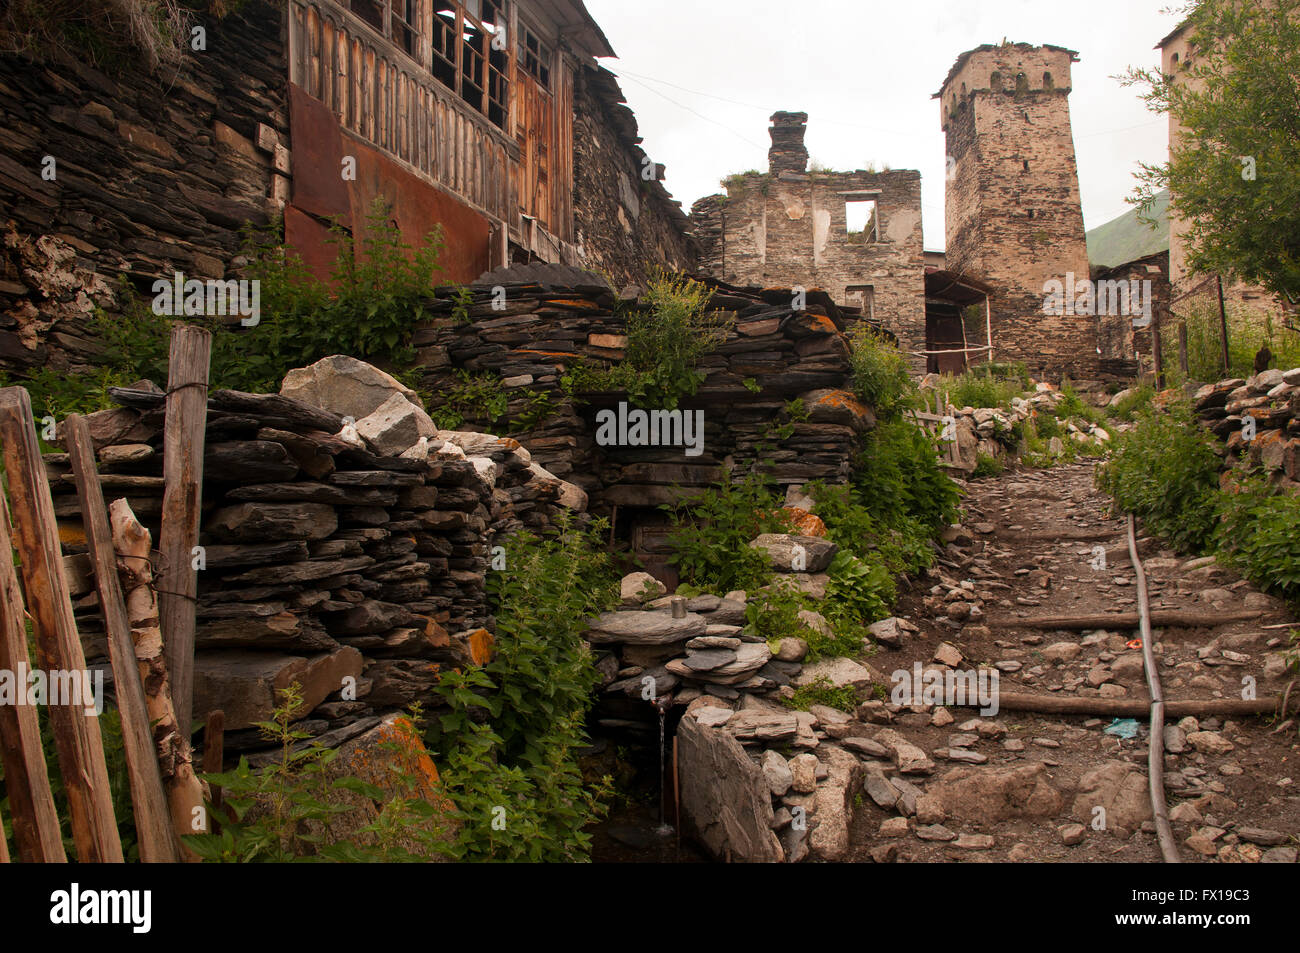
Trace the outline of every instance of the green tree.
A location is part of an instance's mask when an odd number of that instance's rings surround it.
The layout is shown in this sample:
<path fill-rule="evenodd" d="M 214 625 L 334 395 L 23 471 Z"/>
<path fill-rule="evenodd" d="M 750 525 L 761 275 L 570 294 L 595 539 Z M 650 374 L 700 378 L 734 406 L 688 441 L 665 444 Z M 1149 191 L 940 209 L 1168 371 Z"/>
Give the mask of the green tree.
<path fill-rule="evenodd" d="M 1122 79 L 1125 85 L 1138 87 L 1152 111 L 1173 116 L 1185 129 L 1166 164 L 1142 164 L 1138 188 L 1130 201 L 1149 211 L 1157 193 L 1169 187 L 1173 209 L 1187 225 L 1186 239 L 1191 270 L 1207 274 L 1217 273 L 1260 285 L 1291 300 L 1300 299 L 1300 0 L 1195 0 L 1184 8 L 1191 51 L 1175 78 L 1157 70 L 1131 68 Z"/>

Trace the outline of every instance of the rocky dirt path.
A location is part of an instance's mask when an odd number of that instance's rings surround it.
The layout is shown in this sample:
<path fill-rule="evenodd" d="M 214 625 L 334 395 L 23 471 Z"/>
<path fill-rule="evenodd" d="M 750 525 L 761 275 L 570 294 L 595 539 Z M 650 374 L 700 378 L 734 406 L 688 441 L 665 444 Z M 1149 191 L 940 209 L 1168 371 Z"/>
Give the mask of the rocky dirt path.
<path fill-rule="evenodd" d="M 1105 732 L 1111 717 L 1049 716 L 1005 710 L 988 719 L 971 709 L 918 704 L 893 713 L 880 702 L 859 711 L 875 734 L 860 745 L 867 770 L 866 793 L 852 823 L 850 860 L 905 861 L 1161 861 L 1147 794 L 1147 724 L 1141 719 L 1132 739 Z M 1021 472 L 971 484 L 963 532 L 956 534 L 936 575 L 904 601 L 898 613 L 921 629 L 896 649 L 881 649 L 869 663 L 885 675 L 919 665 L 940 671 L 995 666 L 1002 691 L 1094 698 L 1148 699 L 1137 631 L 1119 626 L 1083 631 L 1039 631 L 1016 623 L 1037 616 L 1136 611 L 1135 577 L 1127 555 L 1123 521 L 1110 518 L 1107 499 L 1093 488 L 1093 463 Z M 1300 760 L 1296 719 L 1203 717 L 1173 721 L 1166 730 L 1166 784 L 1174 830 L 1184 861 L 1295 862 L 1300 819 Z M 1288 682 L 1283 663 L 1291 619 L 1284 606 L 1209 560 L 1183 560 L 1149 540 L 1141 544 L 1154 608 L 1193 610 L 1203 615 L 1204 626 L 1154 630 L 1166 699 L 1242 698 L 1243 677 L 1253 677 L 1260 697 L 1282 694 Z M 1248 622 L 1216 623 L 1229 612 L 1259 609 L 1260 618 Z"/>

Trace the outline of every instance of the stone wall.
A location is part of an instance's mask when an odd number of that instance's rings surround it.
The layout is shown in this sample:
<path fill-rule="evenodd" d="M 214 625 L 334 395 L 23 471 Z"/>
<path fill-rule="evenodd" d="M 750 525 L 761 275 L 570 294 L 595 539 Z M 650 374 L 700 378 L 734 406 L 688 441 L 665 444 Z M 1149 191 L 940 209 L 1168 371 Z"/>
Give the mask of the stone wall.
<path fill-rule="evenodd" d="M 111 304 L 117 275 L 136 277 L 146 290 L 154 277 L 178 271 L 199 278 L 224 278 L 240 247 L 239 227 L 246 222 L 262 225 L 282 204 L 288 193 L 286 70 L 282 37 L 283 10 L 265 0 L 255 0 L 207 31 L 208 50 L 188 54 L 183 75 L 151 75 L 139 68 L 115 77 L 69 55 L 38 63 L 10 53 L 0 58 L 0 219 L 7 221 L 0 271 L 0 370 L 48 365 L 60 370 L 93 364 L 98 346 L 86 336 L 85 318 L 97 303 Z M 54 179 L 42 178 L 45 156 L 54 158 Z"/>
<path fill-rule="evenodd" d="M 688 235 L 689 222 L 678 201 L 674 201 L 663 185 L 663 165 L 654 165 L 641 147 L 635 119 L 613 74 L 602 68 L 582 68 L 576 78 L 574 98 L 574 196 L 575 236 L 586 265 L 622 284 L 645 285 L 653 270 L 692 271 L 695 263 L 695 247 Z"/>
<path fill-rule="evenodd" d="M 583 495 L 538 469 L 518 442 L 484 434 L 435 432 L 413 395 L 385 374 L 349 358 L 333 358 L 289 376 L 284 390 L 306 399 L 216 391 L 209 397 L 198 579 L 195 721 L 220 708 L 226 713 L 227 747 L 235 752 L 264 744 L 251 725 L 268 717 L 279 690 L 297 680 L 305 693 L 303 728 L 334 746 L 374 726 L 380 717 L 417 701 L 430 709 L 440 667 L 487 659 L 493 625 L 485 590 L 492 546 L 519 527 L 551 525 L 562 507 L 582 509 Z M 145 382 L 117 395 L 122 407 L 89 416 L 107 499 L 126 497 L 157 543 L 161 510 L 163 395 Z M 106 663 L 107 652 L 67 457 L 54 453 L 46 457 L 81 631 L 91 665 Z"/>
<path fill-rule="evenodd" d="M 750 173 L 727 180 L 727 196 L 710 196 L 695 203 L 691 217 L 702 246 L 700 269 L 726 282 L 764 286 L 819 288 L 837 303 L 858 308 L 896 335 L 905 351 L 921 351 L 925 346 L 924 269 L 920 173 L 915 171 L 861 172 Z M 878 222 L 874 233 L 848 232 L 846 198 L 856 196 L 877 198 Z M 924 371 L 924 359 L 914 358 L 915 370 Z"/>
<path fill-rule="evenodd" d="M 627 311 L 649 307 L 643 299 L 620 300 L 596 275 L 552 266 L 530 266 L 494 273 L 476 283 L 466 322 L 459 323 L 450 314 L 416 336 L 427 387 L 434 392 L 456 389 L 462 372 L 498 379 L 511 401 L 511 418 L 517 418 L 540 393 L 551 393 L 554 403 L 543 418 L 513 435 L 529 446 L 538 461 L 556 476 L 572 480 L 590 494 L 593 513 L 609 514 L 614 506 L 650 508 L 716 482 L 727 464 L 742 470 L 759 458 L 772 460 L 775 477 L 780 484 L 801 484 L 810 480 L 845 481 L 857 434 L 875 424 L 871 412 L 847 394 L 850 373 L 844 316 L 826 294 L 809 293 L 807 311 L 794 311 L 790 292 L 737 288 L 716 282 L 712 307 L 735 318 L 735 326 L 725 342 L 700 365 L 706 376 L 695 396 L 682 399 L 681 410 L 704 413 L 704 436 L 701 454 L 687 457 L 682 447 L 597 446 L 597 414 L 627 401 L 625 393 L 587 393 L 576 403 L 563 393 L 562 378 L 582 362 L 597 367 L 622 362 L 627 341 Z M 789 401 L 801 397 L 810 415 L 785 440 L 772 437 Z M 500 309 L 494 307 L 494 289 L 501 289 Z"/>
<path fill-rule="evenodd" d="M 1078 55 L 1058 47 L 1004 44 L 977 48 L 961 56 L 938 93 L 950 167 L 946 191 L 948 269 L 991 283 L 996 289 L 991 301 L 995 359 L 1023 361 L 1033 374 L 1056 377 L 1066 373 L 1077 379 L 1096 376 L 1097 325 L 1089 315 L 1051 316 L 1044 313 L 1045 284 L 1050 280 L 1064 281 L 1071 272 L 1080 282 L 1090 276 L 1068 102 L 1071 64 Z"/>

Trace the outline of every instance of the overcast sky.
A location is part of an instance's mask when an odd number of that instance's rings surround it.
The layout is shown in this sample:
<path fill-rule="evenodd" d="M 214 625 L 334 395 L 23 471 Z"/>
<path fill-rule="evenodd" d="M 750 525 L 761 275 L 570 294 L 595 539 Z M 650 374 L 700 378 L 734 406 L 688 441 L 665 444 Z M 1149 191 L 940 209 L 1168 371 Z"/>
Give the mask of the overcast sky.
<path fill-rule="evenodd" d="M 697 198 L 720 191 L 719 180 L 730 173 L 767 168 L 769 115 L 781 109 L 809 113 L 807 143 L 812 159 L 836 170 L 889 166 L 922 171 L 925 248 L 944 248 L 944 141 L 935 94 L 959 54 L 984 43 L 1008 41 L 1062 46 L 1079 51 L 1070 101 L 1086 228 L 1094 228 L 1125 212 L 1138 161 L 1161 162 L 1167 158 L 1166 120 L 1147 111 L 1134 89 L 1124 89 L 1114 77 L 1131 65 L 1158 66 L 1159 54 L 1152 48 L 1178 24 L 1165 0 L 787 0 L 585 0 L 620 58 L 602 62 L 616 73 L 639 122 L 647 154 L 667 166 L 666 185 L 688 210 Z"/>

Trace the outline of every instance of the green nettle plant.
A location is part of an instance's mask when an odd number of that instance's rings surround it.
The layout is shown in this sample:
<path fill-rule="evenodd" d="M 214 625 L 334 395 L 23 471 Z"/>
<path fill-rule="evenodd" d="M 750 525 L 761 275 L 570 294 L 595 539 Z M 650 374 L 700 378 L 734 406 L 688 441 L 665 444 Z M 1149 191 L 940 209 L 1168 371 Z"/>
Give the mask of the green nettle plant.
<path fill-rule="evenodd" d="M 490 576 L 489 591 L 497 622 L 494 659 L 485 667 L 444 673 L 438 690 L 453 711 L 439 719 L 429 740 L 442 771 L 444 791 L 454 805 L 450 857 L 459 860 L 579 861 L 589 859 L 590 835 L 583 830 L 603 815 L 608 778 L 589 785 L 580 771 L 576 753 L 588 743 L 583 724 L 599 677 L 583 635 L 588 619 L 617 603 L 617 576 L 599 541 L 609 527 L 598 520 L 585 530 L 563 521 L 552 536 L 540 538 L 522 532 L 507 543 L 506 570 Z"/>
<path fill-rule="evenodd" d="M 1234 0 L 1195 0 L 1186 16 L 1191 53 L 1179 67 L 1177 78 L 1158 70 L 1130 68 L 1124 82 L 1139 87 L 1150 109 L 1176 118 L 1185 131 L 1165 164 L 1143 164 L 1134 204 L 1148 210 L 1161 190 L 1171 190 L 1171 208 L 1189 228 L 1185 235 L 1192 270 L 1205 274 L 1223 274 L 1261 285 L 1278 294 L 1300 297 L 1300 128 L 1296 123 L 1295 76 L 1300 75 L 1300 0 L 1271 0 L 1267 4 Z"/>
<path fill-rule="evenodd" d="M 1118 437 L 1110 460 L 1097 471 L 1097 486 L 1115 499 L 1117 507 L 1142 519 L 1154 533 L 1171 541 L 1180 551 L 1201 552 L 1208 546 L 1216 526 L 1221 462 L 1215 452 L 1213 438 L 1198 425 L 1188 403 L 1182 401 L 1170 405 L 1167 413 L 1143 412 L 1135 429 Z"/>
<path fill-rule="evenodd" d="M 874 410 L 878 418 L 885 420 L 891 419 L 904 410 L 918 406 L 917 390 L 910 377 L 906 356 L 886 338 L 867 325 L 862 325 L 852 339 L 851 362 L 855 395 Z"/>
<path fill-rule="evenodd" d="M 1221 521 L 1214 534 L 1215 547 L 1226 562 L 1237 568 L 1254 583 L 1295 604 L 1300 604 L 1300 497 L 1278 492 L 1261 474 L 1254 474 L 1228 488 L 1220 497 Z"/>
<path fill-rule="evenodd" d="M 763 472 L 755 471 L 736 482 L 728 469 L 720 483 L 677 506 L 662 506 L 674 524 L 669 540 L 674 552 L 669 561 L 677 567 L 683 581 L 702 590 L 720 594 L 739 589 L 749 591 L 760 588 L 771 581 L 772 571 L 766 552 L 748 546 L 758 535 L 790 532 L 789 520 L 782 511 L 783 503 L 774 490 L 774 481 Z"/>

